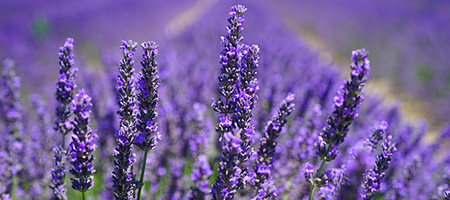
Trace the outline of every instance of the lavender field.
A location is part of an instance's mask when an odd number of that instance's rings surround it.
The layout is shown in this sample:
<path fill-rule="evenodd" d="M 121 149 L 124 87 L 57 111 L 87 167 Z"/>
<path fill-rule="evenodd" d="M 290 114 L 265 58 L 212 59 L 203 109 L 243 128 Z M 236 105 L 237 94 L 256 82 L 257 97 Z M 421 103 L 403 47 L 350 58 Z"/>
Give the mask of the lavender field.
<path fill-rule="evenodd" d="M 342 2 L 289 0 L 285 1 L 154 0 L 116 1 L 50 1 L 3 0 L 0 4 L 0 135 L 0 199 L 39 200 L 43 199 L 198 200 L 207 199 L 220 200 L 243 199 L 259 200 L 322 199 L 450 199 L 450 119 L 450 68 L 447 56 L 450 52 L 450 3 L 442 0 L 425 3 L 417 0 L 393 2 L 383 1 L 366 2 L 353 0 Z"/>

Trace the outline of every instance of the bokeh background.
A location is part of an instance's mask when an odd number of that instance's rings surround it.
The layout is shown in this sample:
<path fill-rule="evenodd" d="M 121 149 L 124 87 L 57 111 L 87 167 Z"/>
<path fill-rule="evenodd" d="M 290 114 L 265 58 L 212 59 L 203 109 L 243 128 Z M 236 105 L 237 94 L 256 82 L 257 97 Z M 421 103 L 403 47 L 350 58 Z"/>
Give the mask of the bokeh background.
<path fill-rule="evenodd" d="M 290 0 L 282 1 L 249 1 L 239 2 L 253 6 L 258 10 L 246 14 L 254 18 L 260 18 L 259 14 L 275 17 L 282 26 L 280 31 L 290 32 L 319 56 L 321 62 L 335 66 L 342 66 L 342 70 L 347 70 L 348 56 L 353 49 L 366 48 L 370 53 L 373 68 L 371 88 L 381 93 L 383 99 L 397 99 L 409 116 L 416 119 L 422 117 L 429 119 L 430 124 L 437 126 L 448 120 L 450 96 L 450 66 L 449 61 L 450 45 L 450 2 L 443 0 L 429 2 L 417 0 L 410 1 L 402 0 L 392 2 L 387 0 L 370 2 L 353 0 L 342 2 Z M 0 58 L 12 57 L 17 60 L 20 73 L 25 76 L 24 83 L 25 89 L 30 91 L 49 92 L 56 79 L 57 60 L 56 51 L 66 37 L 74 37 L 76 42 L 77 59 L 79 67 L 97 67 L 102 65 L 102 56 L 119 55 L 118 47 L 121 40 L 133 39 L 137 41 L 154 40 L 159 42 L 166 41 L 181 34 L 195 24 L 207 24 L 213 29 L 218 29 L 225 24 L 223 19 L 211 23 L 211 18 L 224 17 L 228 6 L 234 2 L 224 2 L 216 0 L 185 0 L 181 1 L 169 0 L 136 1 L 132 2 L 99 0 L 95 1 L 45 1 L 5 0 L 0 3 Z M 217 44 L 219 40 L 219 36 L 211 41 L 219 52 Z M 264 21 L 260 21 L 254 25 L 265 26 Z M 254 33 L 262 36 L 266 33 Z M 246 29 L 252 29 L 252 24 Z"/>

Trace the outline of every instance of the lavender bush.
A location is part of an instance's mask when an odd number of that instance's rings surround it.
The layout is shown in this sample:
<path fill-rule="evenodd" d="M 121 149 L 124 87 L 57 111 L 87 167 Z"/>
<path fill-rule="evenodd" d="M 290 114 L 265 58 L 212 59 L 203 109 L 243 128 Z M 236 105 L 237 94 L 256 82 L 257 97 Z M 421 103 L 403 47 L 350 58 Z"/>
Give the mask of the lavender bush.
<path fill-rule="evenodd" d="M 29 96 L 25 88 L 20 88 L 20 75 L 11 59 L 6 59 L 2 66 L 0 112 L 0 125 L 4 139 L 0 141 L 0 199 L 252 199 L 256 200 L 281 199 L 448 199 L 450 194 L 449 169 L 450 155 L 446 150 L 450 136 L 450 129 L 447 125 L 434 133 L 436 140 L 429 139 L 430 132 L 425 123 L 410 123 L 399 109 L 382 101 L 384 97 L 372 94 L 370 90 L 363 90 L 370 81 L 369 53 L 363 49 L 353 51 L 350 60 L 350 80 L 344 81 L 335 69 L 325 64 L 295 34 L 288 32 L 263 4 L 249 1 L 246 6 L 238 5 L 231 6 L 227 21 L 223 20 L 228 3 L 222 1 L 211 5 L 203 17 L 179 34 L 173 35 L 158 42 L 148 41 L 141 44 L 131 41 L 123 41 L 116 53 L 122 53 L 121 57 L 105 54 L 94 67 L 90 66 L 89 58 L 77 57 L 76 69 L 74 51 L 83 52 L 86 47 L 74 45 L 74 39 L 68 38 L 59 51 L 59 74 L 53 66 L 53 73 L 57 79 L 55 102 L 44 103 L 49 95 L 32 95 L 31 104 L 24 97 Z M 53 115 L 55 123 L 54 128 L 48 123 Z M 18 56 L 17 67 L 25 63 Z M 73 140 L 69 144 L 66 140 L 67 136 Z M 72 187 L 65 186 L 69 179 Z M 77 85 L 86 89 L 77 90 Z"/>

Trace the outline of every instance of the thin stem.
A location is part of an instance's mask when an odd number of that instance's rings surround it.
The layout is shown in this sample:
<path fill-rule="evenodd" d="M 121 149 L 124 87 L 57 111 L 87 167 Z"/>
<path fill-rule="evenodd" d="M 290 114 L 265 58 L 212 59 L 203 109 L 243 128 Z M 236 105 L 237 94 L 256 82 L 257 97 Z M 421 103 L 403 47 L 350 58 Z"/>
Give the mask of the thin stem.
<path fill-rule="evenodd" d="M 309 196 L 309 200 L 313 200 L 314 195 L 315 191 L 317 188 L 317 186 L 313 180 L 313 187 L 311 191 Z M 320 177 L 324 168 L 325 162 L 327 161 L 323 160 L 322 161 L 322 162 L 319 169 L 318 169 L 316 177 Z"/>
<path fill-rule="evenodd" d="M 143 186 L 144 186 L 143 183 L 145 170 L 146 166 L 147 155 L 148 153 L 148 149 L 146 149 L 144 155 L 142 166 L 140 178 L 140 182 L 142 185 L 139 187 L 137 196 L 137 200 L 140 200 L 140 198 Z"/>
<path fill-rule="evenodd" d="M 65 149 L 65 135 L 63 135 L 62 142 L 62 148 Z"/>
<path fill-rule="evenodd" d="M 82 192 L 82 199 L 85 200 L 85 192 Z"/>

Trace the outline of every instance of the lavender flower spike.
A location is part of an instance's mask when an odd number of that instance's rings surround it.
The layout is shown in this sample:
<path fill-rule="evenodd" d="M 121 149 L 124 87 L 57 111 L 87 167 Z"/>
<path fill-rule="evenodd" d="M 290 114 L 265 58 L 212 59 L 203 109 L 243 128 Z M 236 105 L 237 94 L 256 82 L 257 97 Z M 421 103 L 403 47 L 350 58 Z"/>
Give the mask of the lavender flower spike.
<path fill-rule="evenodd" d="M 384 142 L 382 146 L 382 152 L 377 156 L 376 161 L 374 167 L 363 175 L 364 181 L 362 187 L 362 192 L 360 196 L 362 200 L 363 199 L 369 200 L 373 198 L 375 192 L 380 190 L 383 179 L 391 161 L 393 153 L 396 152 L 395 143 L 392 142 L 392 136 L 390 135 L 386 137 Z"/>
<path fill-rule="evenodd" d="M 143 50 L 142 70 L 138 84 L 139 95 L 137 94 L 139 105 L 139 114 L 137 115 L 138 121 L 138 129 L 141 133 L 136 137 L 135 143 L 139 148 L 145 152 L 144 155 L 138 189 L 137 199 L 139 200 L 141 195 L 148 151 L 154 149 L 161 137 L 158 131 L 157 121 L 158 114 L 156 110 L 158 102 L 158 88 L 160 83 L 157 66 L 156 57 L 158 53 L 158 46 L 155 42 L 151 41 L 149 42 L 144 42 L 141 46 Z"/>
<path fill-rule="evenodd" d="M 119 115 L 120 119 L 119 129 L 115 136 L 117 144 L 114 151 L 115 162 L 114 160 L 115 167 L 113 171 L 113 182 L 114 194 L 116 199 L 125 200 L 133 199 L 133 192 L 135 188 L 134 179 L 135 175 L 132 170 L 132 167 L 135 162 L 135 155 L 132 150 L 137 131 L 136 126 L 136 104 L 135 87 L 133 74 L 134 70 L 133 68 L 134 62 L 133 58 L 138 44 L 132 41 L 126 42 L 122 40 L 123 59 L 120 61 L 119 74 L 117 82 L 117 99 L 119 107 L 119 111 L 116 113 Z"/>
<path fill-rule="evenodd" d="M 73 46 L 73 38 L 67 38 L 64 44 L 64 46 L 60 47 L 59 54 L 59 63 L 60 67 L 59 74 L 59 79 L 56 86 L 56 100 L 58 101 L 58 105 L 56 109 L 56 115 L 55 130 L 62 135 L 62 143 L 60 147 L 57 147 L 57 152 L 55 149 L 55 161 L 57 165 L 59 161 L 60 162 L 66 162 L 60 159 L 64 156 L 62 154 L 67 152 L 65 149 L 65 137 L 72 129 L 72 123 L 70 118 L 72 115 L 72 111 L 70 105 L 72 102 L 74 89 L 76 88 L 75 79 L 77 69 L 73 67 L 74 63 Z M 52 173 L 52 178 L 54 185 L 50 187 L 54 190 L 53 192 L 56 196 L 57 199 L 66 199 L 61 195 L 65 195 L 64 185 L 65 169 L 65 163 L 59 163 L 59 166 L 55 166 L 54 170 L 60 171 L 56 173 Z M 62 175 L 62 177 L 54 176 L 55 175 Z"/>
<path fill-rule="evenodd" d="M 242 48 L 241 42 L 243 38 L 240 34 L 243 29 L 242 25 L 244 20 L 245 6 L 237 5 L 230 8 L 228 22 L 231 24 L 227 27 L 228 33 L 226 39 L 222 37 L 223 50 L 220 55 L 221 73 L 219 77 L 219 91 L 223 99 L 216 101 L 212 98 L 212 105 L 215 111 L 220 114 L 219 123 L 216 128 L 216 132 L 220 133 L 220 140 L 223 140 L 223 145 L 221 159 L 219 166 L 219 175 L 212 187 L 211 193 L 214 200 L 221 199 L 233 199 L 238 189 L 243 188 L 244 185 L 241 179 L 240 156 L 242 152 L 242 141 L 239 132 L 233 130 L 233 119 L 236 109 L 234 96 L 237 92 L 236 84 L 238 80 L 239 64 L 241 57 L 240 49 Z"/>
<path fill-rule="evenodd" d="M 362 89 L 364 88 L 368 79 L 368 75 L 370 68 L 370 62 L 368 59 L 368 53 L 363 49 L 359 50 L 352 51 L 351 77 L 351 81 L 346 81 L 334 99 L 335 101 L 332 114 L 328 116 L 327 124 L 319 135 L 318 140 L 314 145 L 316 154 L 322 161 L 321 165 L 316 176 L 321 177 L 326 162 L 329 162 L 335 159 L 337 155 L 339 146 L 344 140 L 349 130 L 349 127 L 358 116 L 358 110 L 364 98 L 361 94 Z M 317 185 L 313 183 L 313 187 L 309 199 L 312 200 Z"/>
<path fill-rule="evenodd" d="M 59 145 L 58 145 L 53 148 L 54 156 L 55 168 L 53 168 L 51 172 L 52 176 L 52 183 L 50 187 L 53 190 L 54 198 L 60 200 L 65 200 L 67 199 L 66 195 L 65 182 L 64 184 L 65 172 L 65 164 L 67 159 L 66 157 L 67 151 Z"/>
<path fill-rule="evenodd" d="M 138 128 L 140 132 L 136 139 L 135 144 L 143 150 L 149 150 L 154 149 L 161 136 L 158 131 L 158 128 L 156 120 L 158 116 L 156 109 L 158 102 L 158 90 L 160 82 L 158 74 L 157 63 L 155 59 L 158 53 L 158 46 L 155 42 L 151 41 L 149 42 L 145 42 L 141 45 L 143 50 L 142 71 L 138 82 L 138 86 L 139 94 L 137 94 L 139 105 L 139 114 L 137 115 L 138 121 Z"/>
<path fill-rule="evenodd" d="M 271 181 L 271 173 L 272 165 L 278 138 L 282 129 L 287 122 L 287 118 L 291 113 L 294 109 L 295 104 L 293 103 L 295 96 L 293 93 L 289 93 L 286 98 L 281 104 L 276 115 L 274 115 L 272 119 L 268 124 L 266 128 L 263 136 L 260 141 L 260 145 L 257 153 L 258 157 L 256 161 L 255 172 L 255 181 L 256 195 L 253 199 L 259 200 L 262 199 L 270 199 L 276 195 L 271 187 L 274 187 Z"/>
<path fill-rule="evenodd" d="M 75 97 L 72 104 L 72 110 L 74 114 L 73 129 L 74 134 L 70 146 L 71 163 L 73 167 L 70 171 L 74 178 L 71 178 L 72 184 L 72 188 L 83 193 L 83 198 L 86 191 L 92 188 L 94 184 L 93 177 L 95 170 L 92 164 L 94 157 L 93 152 L 96 148 L 94 141 L 97 137 L 97 136 L 90 126 L 90 118 L 91 98 L 86 94 L 84 90 L 80 90 L 78 94 Z"/>
<path fill-rule="evenodd" d="M 259 57 L 259 53 L 260 49 L 256 44 L 251 46 L 245 45 L 243 52 L 243 57 L 241 63 L 240 73 L 238 86 L 239 92 L 236 96 L 236 123 L 241 132 L 240 135 L 242 142 L 242 150 L 240 158 L 240 162 L 245 163 L 249 158 L 252 151 L 251 146 L 252 139 L 254 134 L 254 127 L 251 123 L 252 117 L 252 111 L 256 102 L 257 98 L 256 92 L 259 90 L 258 85 L 258 81 L 256 77 Z M 246 171 L 248 169 L 242 169 Z"/>
<path fill-rule="evenodd" d="M 72 129 L 72 124 L 70 119 L 72 112 L 70 105 L 72 103 L 74 90 L 76 88 L 75 79 L 77 69 L 73 67 L 74 63 L 73 46 L 73 38 L 67 38 L 65 42 L 63 47 L 60 47 L 59 54 L 59 63 L 60 67 L 59 74 L 59 79 L 57 83 L 56 92 L 56 98 L 59 104 L 56 109 L 56 123 L 55 130 L 63 136 L 63 140 L 64 142 L 64 136 L 68 134 Z M 63 141 L 62 147 L 64 148 L 65 144 Z"/>

